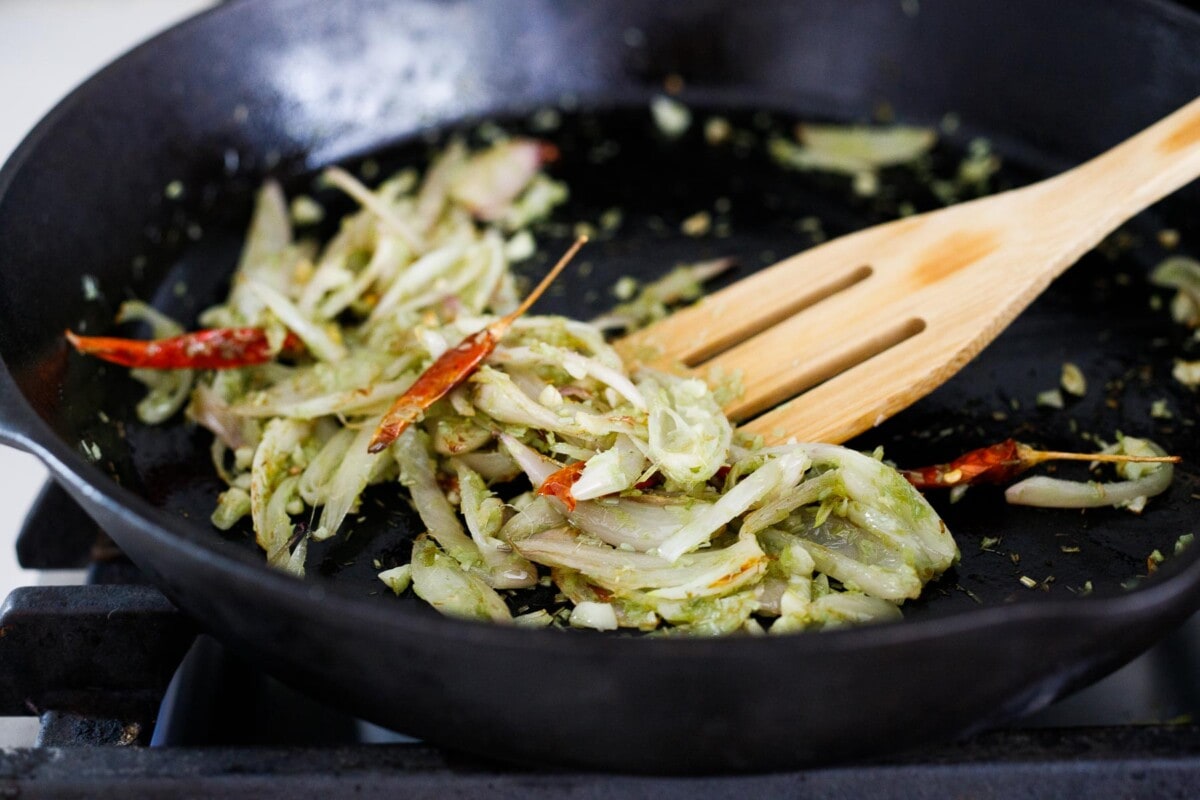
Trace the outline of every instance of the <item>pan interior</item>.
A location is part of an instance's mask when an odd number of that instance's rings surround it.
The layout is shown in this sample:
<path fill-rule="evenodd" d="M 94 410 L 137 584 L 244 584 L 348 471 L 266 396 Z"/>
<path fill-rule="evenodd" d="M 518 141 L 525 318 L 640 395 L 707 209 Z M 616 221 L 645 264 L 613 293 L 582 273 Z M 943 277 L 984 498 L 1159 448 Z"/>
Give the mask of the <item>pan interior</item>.
<path fill-rule="evenodd" d="M 1199 231 L 1171 199 L 1141 217 L 1075 266 L 956 378 L 915 406 L 850 444 L 866 451 L 882 445 L 887 458 L 905 467 L 934 463 L 1008 437 L 1054 449 L 1087 451 L 1121 433 L 1150 437 L 1185 460 L 1168 495 L 1152 500 L 1141 517 L 1124 510 L 1060 511 L 1009 507 L 996 487 L 974 488 L 953 504 L 943 494 L 932 498 L 960 545 L 963 560 L 904 611 L 910 617 L 1065 595 L 1126 592 L 1148 575 L 1147 558 L 1155 550 L 1170 557 L 1179 535 L 1189 532 L 1198 475 L 1193 393 L 1170 377 L 1174 359 L 1190 357 L 1196 342 L 1167 312 L 1169 294 L 1148 284 L 1147 270 L 1175 249 L 1168 228 L 1185 244 Z M 943 129 L 938 147 L 917 165 L 884 169 L 878 192 L 865 195 L 848 176 L 784 170 L 767 155 L 767 140 L 792 136 L 795 115 L 694 107 L 692 127 L 678 139 L 663 135 L 644 106 L 527 115 L 455 127 L 390 146 L 345 163 L 370 184 L 405 166 L 422 165 L 453 134 L 479 143 L 500 132 L 536 135 L 556 143 L 562 154 L 550 171 L 570 186 L 571 200 L 535 230 L 539 253 L 518 268 L 526 276 L 539 276 L 582 227 L 594 240 L 536 311 L 588 319 L 612 307 L 620 278 L 650 279 L 681 263 L 732 255 L 739 265 L 725 283 L 827 239 L 916 210 L 937 208 L 972 150 L 977 160 L 984 146 L 978 132 Z M 210 435 L 178 418 L 153 428 L 138 423 L 133 409 L 142 390 L 119 369 L 72 357 L 57 425 L 69 441 L 101 454 L 100 462 L 122 485 L 234 547 L 256 550 L 248 521 L 223 535 L 206 522 L 223 486 L 209 462 Z M 216 174 L 189 180 L 170 192 L 172 224 L 146 243 L 146 258 L 130 266 L 130 287 L 122 297 L 103 294 L 86 302 L 82 320 L 92 332 L 110 329 L 115 306 L 126 297 L 139 297 L 193 327 L 200 311 L 224 297 L 247 222 L 256 176 Z M 420 603 L 409 597 L 394 598 L 375 578 L 378 571 L 404 562 L 419 523 L 397 486 L 368 489 L 361 512 L 348 518 L 342 534 L 309 550 L 308 575 L 379 603 Z M 309 193 L 327 207 L 325 221 L 299 233 L 325 240 L 352 205 L 316 180 L 315 173 L 284 164 L 276 170 L 290 194 Z M 1045 175 L 1048 165 L 998 139 L 1001 169 L 985 182 L 988 192 L 1021 185 Z M 1037 406 L 1037 394 L 1058 386 L 1062 365 L 1069 360 L 1082 368 L 1089 390 L 1060 409 Z M 729 122 L 734 134 L 715 144 L 705 133 L 716 118 Z M 687 235 L 684 222 L 699 215 L 709 223 L 703 235 Z M 967 200 L 981 188 L 958 182 L 958 198 Z"/>

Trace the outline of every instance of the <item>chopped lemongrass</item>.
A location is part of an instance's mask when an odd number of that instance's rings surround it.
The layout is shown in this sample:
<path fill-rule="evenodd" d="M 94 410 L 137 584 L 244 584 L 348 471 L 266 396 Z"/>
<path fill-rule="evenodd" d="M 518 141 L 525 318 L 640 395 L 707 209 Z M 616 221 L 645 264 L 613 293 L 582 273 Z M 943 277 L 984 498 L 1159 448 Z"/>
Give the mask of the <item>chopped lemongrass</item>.
<path fill-rule="evenodd" d="M 1082 371 L 1077 365 L 1071 362 L 1065 362 L 1062 367 L 1060 383 L 1062 390 L 1076 397 L 1081 397 L 1086 394 L 1087 388 L 1086 380 Z"/>
<path fill-rule="evenodd" d="M 388 586 L 396 595 L 400 595 L 408 589 L 411 584 L 412 578 L 412 568 L 411 564 L 405 564 L 400 566 L 378 573 L 378 578 Z"/>
<path fill-rule="evenodd" d="M 654 98 L 651 103 L 651 111 L 655 124 L 664 135 L 670 138 L 676 138 L 683 135 L 691 125 L 692 117 L 691 111 L 684 104 L 672 98 L 660 95 Z"/>
<path fill-rule="evenodd" d="M 1040 392 L 1036 397 L 1036 405 L 1040 407 L 1047 408 L 1060 409 L 1064 408 L 1064 400 L 1060 389 L 1055 388 Z"/>
<path fill-rule="evenodd" d="M 598 630 L 616 630 L 618 626 L 617 618 L 612 606 L 604 603 L 585 601 L 576 604 L 570 613 L 569 622 L 574 627 L 592 628 Z"/>

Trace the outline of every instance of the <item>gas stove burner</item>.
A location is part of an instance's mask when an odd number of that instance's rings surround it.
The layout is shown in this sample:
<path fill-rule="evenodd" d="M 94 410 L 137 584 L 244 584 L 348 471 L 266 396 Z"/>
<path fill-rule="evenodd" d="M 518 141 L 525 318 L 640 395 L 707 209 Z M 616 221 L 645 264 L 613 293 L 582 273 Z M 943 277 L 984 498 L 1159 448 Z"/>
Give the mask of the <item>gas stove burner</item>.
<path fill-rule="evenodd" d="M 442 750 L 350 717 L 276 681 L 196 630 L 156 589 L 143 584 L 137 571 L 56 485 L 49 484 L 27 519 L 18 547 L 24 565 L 45 568 L 88 567 L 89 585 L 21 588 L 9 595 L 0 623 L 0 715 L 39 715 L 42 728 L 35 748 L 0 753 L 0 787 L 27 796 L 46 789 L 58 796 L 95 796 L 119 789 L 148 796 L 330 797 L 342 793 L 348 781 L 361 791 L 390 791 L 414 798 L 487 793 L 494 797 L 597 797 L 626 795 L 744 797 L 806 792 L 814 796 L 909 797 L 911 789 L 953 796 L 1190 796 L 1200 781 L 1200 694 L 1200 615 L 1125 669 L 1008 729 L 868 763 L 777 774 L 724 777 L 718 779 L 621 776 L 510 766 Z"/>

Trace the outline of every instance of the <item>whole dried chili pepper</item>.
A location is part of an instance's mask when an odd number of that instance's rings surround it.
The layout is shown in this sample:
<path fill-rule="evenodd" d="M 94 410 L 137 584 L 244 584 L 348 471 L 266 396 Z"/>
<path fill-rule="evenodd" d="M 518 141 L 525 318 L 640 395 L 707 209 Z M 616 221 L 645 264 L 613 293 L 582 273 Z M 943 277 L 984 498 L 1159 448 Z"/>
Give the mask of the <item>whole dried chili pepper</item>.
<path fill-rule="evenodd" d="M 495 348 L 512 323 L 531 307 L 587 241 L 587 236 L 580 236 L 541 282 L 514 311 L 464 339 L 456 346 L 448 350 L 420 375 L 410 388 L 396 400 L 382 419 L 368 446 L 369 453 L 379 453 L 392 443 L 410 425 L 418 420 L 428 408 L 469 377 Z"/>
<path fill-rule="evenodd" d="M 568 511 L 574 511 L 578 502 L 571 492 L 571 488 L 579 479 L 586 465 L 586 461 L 580 461 L 564 467 L 549 475 L 537 490 L 538 495 L 556 497 L 564 503 Z"/>
<path fill-rule="evenodd" d="M 266 332 L 259 328 L 246 327 L 202 330 L 162 339 L 142 340 L 113 337 L 80 336 L 68 330 L 64 335 L 78 352 L 127 367 L 157 369 L 225 369 L 264 363 L 272 359 L 277 351 L 272 348 Z M 283 351 L 296 351 L 302 347 L 299 338 L 289 332 L 282 345 Z"/>
<path fill-rule="evenodd" d="M 985 483 L 1005 483 L 1040 463 L 1051 460 L 1100 461 L 1111 462 L 1179 462 L 1178 456 L 1137 456 L 1114 454 L 1087 454 L 1052 451 L 1042 451 L 1011 439 L 971 451 L 947 463 L 922 468 L 898 470 L 917 489 L 947 488 Z"/>

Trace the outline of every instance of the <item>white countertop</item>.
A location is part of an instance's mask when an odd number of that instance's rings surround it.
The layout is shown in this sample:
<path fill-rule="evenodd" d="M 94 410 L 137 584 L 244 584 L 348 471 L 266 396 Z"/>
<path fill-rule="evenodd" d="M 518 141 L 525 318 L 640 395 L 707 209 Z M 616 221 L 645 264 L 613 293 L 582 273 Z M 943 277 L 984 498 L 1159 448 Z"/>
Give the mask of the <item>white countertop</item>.
<path fill-rule="evenodd" d="M 212 0 L 6 0 L 0 4 L 0 77 L 0 151 L 0 161 L 6 158 L 38 120 L 72 89 L 105 64 L 153 34 L 210 5 Z M 37 576 L 19 569 L 12 546 L 22 521 L 48 473 L 32 456 L 0 446 L 0 600 L 15 586 L 55 580 L 53 576 Z"/>

